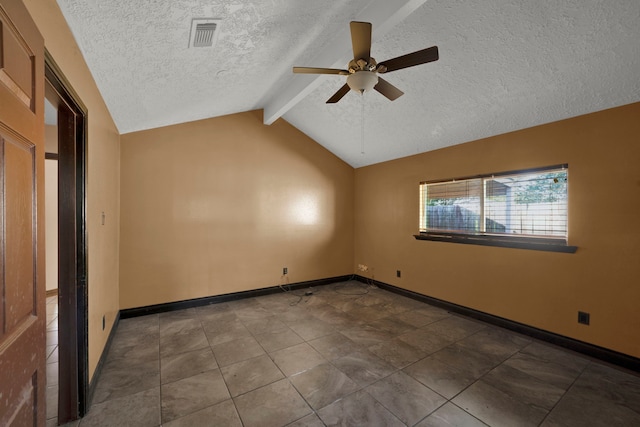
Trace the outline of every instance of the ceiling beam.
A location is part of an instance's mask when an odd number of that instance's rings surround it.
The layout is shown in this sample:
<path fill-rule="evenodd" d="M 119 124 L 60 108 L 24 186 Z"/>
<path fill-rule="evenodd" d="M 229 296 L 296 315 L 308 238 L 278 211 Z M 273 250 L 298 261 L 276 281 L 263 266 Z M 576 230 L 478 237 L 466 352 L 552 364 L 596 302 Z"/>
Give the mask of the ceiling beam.
<path fill-rule="evenodd" d="M 368 6 L 355 16 L 354 20 L 358 21 L 371 22 L 373 27 L 372 41 L 378 39 L 388 32 L 393 27 L 405 19 L 428 0 L 374 0 Z M 291 71 L 291 77 L 280 91 L 278 91 L 269 99 L 264 107 L 264 123 L 270 125 L 283 115 L 322 83 L 326 75 L 293 74 Z M 337 43 L 332 43 L 326 48 L 318 53 L 310 63 L 314 66 L 334 68 L 343 68 L 352 58 L 350 33 L 349 26 L 345 23 L 344 28 L 333 36 Z"/>

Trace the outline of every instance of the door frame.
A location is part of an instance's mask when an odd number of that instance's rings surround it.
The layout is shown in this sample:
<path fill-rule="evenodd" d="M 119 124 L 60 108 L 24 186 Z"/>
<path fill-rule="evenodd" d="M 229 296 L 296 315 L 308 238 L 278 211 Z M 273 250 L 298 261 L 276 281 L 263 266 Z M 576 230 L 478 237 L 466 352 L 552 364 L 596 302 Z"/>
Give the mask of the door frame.
<path fill-rule="evenodd" d="M 79 418 L 86 414 L 89 404 L 88 351 L 88 292 L 86 206 L 87 138 L 87 109 L 69 83 L 49 52 L 45 48 L 45 94 L 53 88 L 59 102 L 64 103 L 64 108 L 58 108 L 58 127 L 59 139 L 58 160 L 59 270 L 58 297 L 58 335 L 59 369 L 66 374 L 59 376 L 58 422 L 62 424 Z M 59 126 L 66 120 L 66 130 Z"/>

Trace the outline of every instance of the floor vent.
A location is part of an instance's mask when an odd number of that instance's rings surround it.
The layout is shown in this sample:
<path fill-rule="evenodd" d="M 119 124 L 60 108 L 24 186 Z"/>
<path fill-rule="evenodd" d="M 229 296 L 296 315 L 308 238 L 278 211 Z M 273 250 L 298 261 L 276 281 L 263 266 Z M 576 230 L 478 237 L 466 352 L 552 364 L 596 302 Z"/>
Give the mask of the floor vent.
<path fill-rule="evenodd" d="M 220 20 L 211 18 L 196 18 L 192 19 L 190 35 L 189 47 L 213 47 L 217 40 L 220 29 Z"/>

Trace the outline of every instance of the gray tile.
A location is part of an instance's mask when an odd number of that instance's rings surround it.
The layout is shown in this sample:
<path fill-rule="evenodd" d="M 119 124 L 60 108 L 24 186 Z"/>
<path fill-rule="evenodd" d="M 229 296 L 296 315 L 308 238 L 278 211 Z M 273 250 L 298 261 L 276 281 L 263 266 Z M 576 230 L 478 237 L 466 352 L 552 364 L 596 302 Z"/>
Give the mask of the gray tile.
<path fill-rule="evenodd" d="M 178 311 L 176 312 L 170 312 L 175 316 L 161 318 L 160 322 L 159 331 L 160 336 L 163 337 L 170 336 L 183 333 L 192 329 L 197 329 L 201 328 L 201 322 L 197 316 L 195 316 L 195 311 L 193 311 L 194 316 L 177 316 L 183 311 Z"/>
<path fill-rule="evenodd" d="M 532 406 L 536 406 L 548 410 L 552 409 L 565 392 L 565 390 L 542 381 L 523 372 L 505 365 L 500 365 L 484 376 L 481 380 L 500 390 L 521 402 Z"/>
<path fill-rule="evenodd" d="M 165 384 L 185 378 L 214 369 L 218 367 L 211 349 L 207 347 L 202 349 L 164 357 L 161 360 L 161 383 Z"/>
<path fill-rule="evenodd" d="M 324 424 L 318 417 L 315 413 L 306 416 L 292 423 L 287 425 L 287 427 L 324 427 Z"/>
<path fill-rule="evenodd" d="M 467 347 L 473 351 L 484 354 L 499 361 L 503 361 L 516 353 L 530 342 L 514 335 L 503 333 L 492 328 L 488 328 L 477 333 L 458 342 L 458 345 Z"/>
<path fill-rule="evenodd" d="M 573 388 L 566 393 L 554 408 L 542 424 L 542 426 L 551 427 L 614 426 L 624 427 L 640 425 L 640 414 L 614 400 L 602 398 L 596 393 L 592 392 L 584 393 L 580 391 L 574 391 Z"/>
<path fill-rule="evenodd" d="M 167 423 L 163 423 L 163 427 L 202 427 L 206 426 L 215 427 L 221 426 L 228 427 L 243 427 L 238 415 L 233 401 L 230 399 L 220 403 L 192 413 L 183 417 L 174 420 Z"/>
<path fill-rule="evenodd" d="M 368 325 L 361 326 L 341 331 L 341 333 L 354 342 L 362 346 L 367 347 L 384 342 L 392 340 L 395 335 Z"/>
<path fill-rule="evenodd" d="M 141 391 L 160 386 L 160 373 L 159 360 L 119 359 L 105 362 L 103 370 L 99 379 L 93 399 L 93 403 L 99 403 L 104 401 L 137 393 Z"/>
<path fill-rule="evenodd" d="M 400 371 L 393 374 L 369 386 L 365 390 L 402 421 L 408 425 L 413 425 L 445 403 L 446 399 L 428 388 L 406 374 Z"/>
<path fill-rule="evenodd" d="M 430 356 L 415 363 L 405 368 L 404 372 L 443 396 L 448 398 L 452 398 L 474 382 L 476 378 L 468 373 L 446 364 Z"/>
<path fill-rule="evenodd" d="M 233 320 L 225 322 L 211 321 L 203 321 L 203 328 L 204 330 L 210 345 L 213 346 L 252 336 L 248 329 L 244 325 L 240 320 Z"/>
<path fill-rule="evenodd" d="M 487 327 L 485 324 L 457 316 L 452 316 L 439 320 L 424 327 L 422 329 L 429 331 L 448 338 L 453 341 L 457 341 L 469 336 Z"/>
<path fill-rule="evenodd" d="M 335 331 L 334 327 L 329 324 L 317 319 L 312 320 L 304 321 L 301 322 L 289 324 L 290 328 L 294 330 L 300 337 L 307 341 L 320 337 L 334 333 Z"/>
<path fill-rule="evenodd" d="M 488 326 L 487 328 L 477 332 L 474 336 L 486 337 L 495 342 L 500 342 L 504 345 L 512 345 L 520 349 L 524 348 L 532 343 L 532 339 L 530 337 L 505 329 L 495 326 Z"/>
<path fill-rule="evenodd" d="M 612 426 L 623 426 L 640 425 L 640 378 L 600 364 L 594 363 L 589 365 L 552 411 L 543 425 L 554 426 L 603 425 Z"/>
<path fill-rule="evenodd" d="M 168 355 L 172 355 L 208 347 L 209 343 L 206 337 L 203 329 L 198 319 L 183 319 L 166 325 L 160 329 L 160 353 L 161 357 Z"/>
<path fill-rule="evenodd" d="M 59 362 L 59 347 L 57 346 L 55 346 L 55 348 L 47 358 L 46 361 L 47 365 L 49 363 L 51 363 Z"/>
<path fill-rule="evenodd" d="M 273 314 L 263 308 L 258 304 L 251 307 L 239 308 L 234 308 L 235 313 L 238 318 L 239 319 L 244 322 L 248 322 L 254 320 L 264 319 L 269 317 Z"/>
<path fill-rule="evenodd" d="M 567 350 L 561 349 L 550 344 L 534 342 L 520 350 L 522 354 L 530 355 L 536 357 L 536 358 L 574 371 L 580 373 L 589 364 L 589 360 L 582 356 Z"/>
<path fill-rule="evenodd" d="M 326 298 L 319 296 L 315 295 L 306 300 L 305 299 L 303 305 L 309 312 L 312 316 L 318 319 L 323 320 L 322 318 L 325 317 L 330 318 L 334 315 L 341 314 L 345 314 L 341 311 L 332 306 L 326 303 Z"/>
<path fill-rule="evenodd" d="M 46 326 L 46 331 L 58 331 L 58 323 L 57 318 L 47 323 Z"/>
<path fill-rule="evenodd" d="M 476 352 L 469 348 L 455 343 L 433 354 L 433 357 L 448 365 L 452 366 L 474 378 L 479 378 L 498 365 L 501 361 L 499 358 Z"/>
<path fill-rule="evenodd" d="M 343 295 L 336 292 L 333 297 L 327 300 L 327 304 L 331 306 L 340 311 L 348 311 L 350 306 L 351 307 L 354 303 L 358 296 L 348 295 Z"/>
<path fill-rule="evenodd" d="M 394 336 L 397 336 L 402 334 L 416 329 L 416 327 L 409 324 L 399 319 L 391 317 L 388 317 L 380 319 L 367 323 L 371 326 L 379 330 L 389 333 Z"/>
<path fill-rule="evenodd" d="M 364 306 L 356 304 L 346 312 L 357 318 L 366 322 L 370 322 L 392 315 L 382 304 L 369 306 Z"/>
<path fill-rule="evenodd" d="M 58 343 L 58 330 L 54 330 L 50 331 L 46 331 L 46 345 L 57 345 Z"/>
<path fill-rule="evenodd" d="M 280 350 L 270 354 L 270 356 L 283 373 L 288 377 L 304 371 L 326 362 L 326 359 L 323 357 L 307 343 L 302 343 L 297 345 Z"/>
<path fill-rule="evenodd" d="M 122 331 L 119 329 L 116 333 L 108 354 L 109 360 L 116 359 L 126 359 L 130 358 L 154 360 L 159 359 L 160 355 L 159 349 L 160 345 L 158 328 L 157 325 L 153 331 L 145 328 L 135 329 L 131 329 Z"/>
<path fill-rule="evenodd" d="M 266 354 L 261 356 L 221 368 L 221 372 L 232 396 L 234 397 L 284 378 L 282 373 L 269 357 Z"/>
<path fill-rule="evenodd" d="M 236 318 L 235 314 L 232 310 L 227 303 L 216 303 L 203 306 L 196 307 L 196 313 L 198 317 L 202 321 L 212 321 L 216 320 L 219 321 L 223 319 L 229 319 L 229 316 L 231 316 L 231 320 L 235 320 Z"/>
<path fill-rule="evenodd" d="M 312 413 L 312 410 L 289 382 L 285 379 L 234 398 L 235 404 L 241 419 L 245 427 L 273 427 L 285 425 L 300 419 Z"/>
<path fill-rule="evenodd" d="M 475 383 L 453 399 L 453 403 L 487 424 L 497 427 L 503 426 L 507 427 L 518 426 L 537 426 L 544 419 L 548 412 L 541 408 L 528 405 L 517 400 L 505 393 L 480 380 Z"/>
<path fill-rule="evenodd" d="M 464 411 L 452 403 L 448 403 L 439 408 L 425 419 L 416 425 L 415 427 L 486 427 L 486 424 Z"/>
<path fill-rule="evenodd" d="M 356 317 L 333 308 L 332 310 L 327 310 L 319 313 L 314 311 L 313 316 L 332 326 L 338 330 L 346 329 L 363 324 L 364 322 Z"/>
<path fill-rule="evenodd" d="M 198 318 L 195 308 L 188 308 L 190 309 L 185 309 L 167 312 L 161 313 L 159 315 L 159 325 L 162 332 L 164 327 L 177 321 L 188 320 L 190 319 L 197 320 Z"/>
<path fill-rule="evenodd" d="M 394 318 L 402 321 L 415 327 L 423 327 L 436 321 L 441 320 L 450 316 L 448 313 L 444 312 L 437 315 L 426 313 L 422 311 L 416 310 L 406 312 L 402 313 L 393 316 Z"/>
<path fill-rule="evenodd" d="M 411 331 L 401 335 L 397 338 L 412 346 L 418 348 L 426 354 L 431 354 L 451 344 L 454 341 L 449 338 L 439 335 L 427 330 L 421 329 Z"/>
<path fill-rule="evenodd" d="M 213 346 L 212 347 L 216 360 L 221 367 L 259 356 L 265 353 L 263 349 L 257 341 L 252 337 L 247 337 Z"/>
<path fill-rule="evenodd" d="M 329 360 L 331 360 L 348 355 L 356 351 L 363 350 L 363 348 L 340 333 L 335 333 L 307 342 L 323 356 Z"/>
<path fill-rule="evenodd" d="M 45 396 L 46 400 L 46 418 L 49 419 L 53 418 L 57 420 L 58 412 L 58 386 L 54 385 L 46 388 Z"/>
<path fill-rule="evenodd" d="M 422 314 L 430 317 L 434 317 L 434 318 L 439 316 L 441 318 L 451 316 L 453 314 L 444 309 L 431 305 L 427 303 L 421 303 L 420 307 L 415 308 L 416 311 Z"/>
<path fill-rule="evenodd" d="M 58 385 L 59 371 L 59 364 L 60 363 L 57 362 L 53 363 L 47 363 L 46 366 L 46 381 L 47 387 L 51 386 Z"/>
<path fill-rule="evenodd" d="M 263 308 L 259 302 L 259 298 L 253 297 L 251 298 L 245 298 L 233 301 L 227 302 L 229 308 L 235 311 L 239 310 L 252 309 L 256 309 Z"/>
<path fill-rule="evenodd" d="M 311 321 L 315 319 L 309 312 L 309 311 L 301 307 L 296 306 L 294 307 L 289 307 L 286 311 L 282 311 L 277 314 L 279 319 L 290 327 L 293 324 Z"/>
<path fill-rule="evenodd" d="M 384 312 L 388 313 L 388 316 L 393 316 L 413 310 L 416 308 L 421 306 L 423 304 L 416 301 L 408 299 L 403 299 L 399 300 L 392 297 L 391 298 L 387 297 L 388 298 L 382 298 L 385 300 L 380 304 L 378 306 L 383 308 Z"/>
<path fill-rule="evenodd" d="M 150 315 L 140 316 L 131 318 L 123 319 L 119 320 L 116 333 L 132 331 L 134 330 L 139 331 L 144 331 L 144 333 L 150 333 L 159 332 L 159 314 L 152 314 Z"/>
<path fill-rule="evenodd" d="M 362 350 L 340 358 L 333 361 L 333 365 L 339 369 L 362 387 L 364 387 L 374 382 L 391 374 L 396 369 L 367 350 Z"/>
<path fill-rule="evenodd" d="M 541 380 L 566 390 L 577 378 L 583 369 L 579 366 L 573 366 L 547 359 L 535 355 L 519 352 L 504 362 L 503 364 L 519 370 Z"/>
<path fill-rule="evenodd" d="M 93 403 L 90 408 L 88 413 L 84 416 L 80 422 L 80 427 L 109 427 L 113 426 L 134 427 L 154 427 L 160 425 L 160 387 L 153 388 L 124 397 L 114 399 L 101 403 Z"/>
<path fill-rule="evenodd" d="M 47 345 L 46 348 L 46 354 L 47 362 L 49 358 L 54 351 L 54 350 L 58 348 L 58 346 L 56 345 Z"/>
<path fill-rule="evenodd" d="M 255 335 L 256 339 L 267 352 L 272 352 L 304 342 L 305 341 L 292 330 L 285 326 L 286 330 L 281 330 L 276 332 L 266 333 L 259 335 Z"/>
<path fill-rule="evenodd" d="M 592 392 L 613 402 L 621 406 L 628 407 L 638 413 L 640 413 L 640 376 L 636 373 L 628 373 L 614 367 L 610 367 L 599 363 L 591 363 L 583 372 L 574 385 L 572 391 L 577 390 L 585 393 Z"/>
<path fill-rule="evenodd" d="M 361 305 L 369 307 L 372 306 L 378 305 L 386 301 L 383 300 L 385 299 L 379 298 L 381 297 L 377 295 L 372 292 L 370 292 L 358 298 L 357 298 L 355 302 Z"/>
<path fill-rule="evenodd" d="M 330 364 L 323 364 L 291 377 L 290 380 L 311 407 L 317 410 L 339 399 L 360 389 L 360 387 L 348 377 Z"/>
<path fill-rule="evenodd" d="M 398 339 L 384 342 L 372 346 L 367 349 L 396 368 L 401 369 L 417 361 L 426 356 L 424 352 Z"/>
<path fill-rule="evenodd" d="M 347 301 L 352 302 L 365 295 L 369 294 L 369 286 L 363 283 L 355 281 L 349 281 L 345 282 L 341 282 L 333 285 L 333 290 L 339 298 L 337 300 L 343 301 Z"/>
<path fill-rule="evenodd" d="M 231 398 L 219 369 L 215 369 L 174 382 L 167 384 L 161 385 L 162 400 L 161 398 L 162 416 L 162 423 L 166 422 L 179 418 Z"/>
<path fill-rule="evenodd" d="M 289 329 L 288 326 L 274 316 L 242 322 L 245 326 L 254 336 L 267 333 L 271 333 L 283 331 Z"/>
<path fill-rule="evenodd" d="M 402 422 L 367 393 L 363 391 L 359 391 L 348 396 L 316 412 L 326 426 L 356 426 L 379 427 L 403 427 L 406 425 Z"/>

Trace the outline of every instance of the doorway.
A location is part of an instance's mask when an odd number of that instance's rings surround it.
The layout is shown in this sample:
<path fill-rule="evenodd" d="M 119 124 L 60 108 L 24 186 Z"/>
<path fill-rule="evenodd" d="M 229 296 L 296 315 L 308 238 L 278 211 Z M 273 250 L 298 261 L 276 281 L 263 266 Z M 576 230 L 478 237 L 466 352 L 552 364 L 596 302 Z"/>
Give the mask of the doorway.
<path fill-rule="evenodd" d="M 45 51 L 45 98 L 57 112 L 57 126 L 58 206 L 57 210 L 58 218 L 58 361 L 58 423 L 63 424 L 83 416 L 88 410 L 88 344 L 87 281 L 86 194 L 86 161 L 87 109 L 74 91 L 49 53 Z"/>

